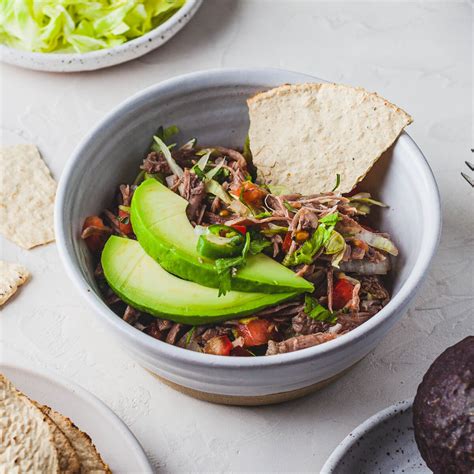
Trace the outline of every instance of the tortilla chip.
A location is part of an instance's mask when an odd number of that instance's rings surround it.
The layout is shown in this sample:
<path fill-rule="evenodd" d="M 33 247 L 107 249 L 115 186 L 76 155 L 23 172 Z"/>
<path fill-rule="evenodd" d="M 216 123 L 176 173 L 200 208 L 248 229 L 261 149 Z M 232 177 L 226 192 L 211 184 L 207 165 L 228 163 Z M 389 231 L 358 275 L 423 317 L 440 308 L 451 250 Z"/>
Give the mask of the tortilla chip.
<path fill-rule="evenodd" d="M 250 120 L 249 138 L 254 163 L 258 170 L 259 178 L 267 184 L 287 186 L 292 191 L 307 195 L 331 191 L 336 184 L 337 174 L 341 177 L 337 191 L 343 193 L 351 191 L 364 177 L 377 160 L 395 141 L 405 126 L 412 122 L 412 118 L 405 112 L 376 94 L 363 89 L 334 84 L 315 84 L 284 85 L 256 95 L 248 100 Z"/>
<path fill-rule="evenodd" d="M 28 249 L 50 242 L 54 240 L 53 213 L 56 184 L 35 145 L 22 145 L 4 146 L 0 148 L 0 233 L 10 240 L 23 248 Z"/>
<path fill-rule="evenodd" d="M 52 419 L 65 435 L 73 447 L 78 456 L 81 466 L 82 472 L 94 472 L 109 473 L 111 472 L 107 464 L 102 459 L 88 435 L 78 429 L 70 419 L 46 406 L 42 406 L 42 412 Z"/>
<path fill-rule="evenodd" d="M 44 416 L 44 420 L 47 424 L 53 436 L 53 441 L 58 453 L 58 458 L 59 468 L 61 473 L 78 474 L 81 472 L 81 467 L 78 456 L 71 443 L 62 431 L 46 413 Z M 42 410 L 43 406 L 37 402 L 33 401 L 36 407 Z"/>
<path fill-rule="evenodd" d="M 19 286 L 23 285 L 29 279 L 29 273 L 27 269 L 20 265 L 3 261 L 0 260 L 0 307 L 11 297 L 15 294 Z"/>
<path fill-rule="evenodd" d="M 49 425 L 45 421 L 45 415 L 24 395 L 13 387 L 10 381 L 0 374 L 0 404 L 1 410 L 0 423 L 2 434 L 0 446 L 0 471 L 16 473 L 36 472 L 59 473 L 60 471 L 58 450 L 54 443 L 54 437 Z"/>

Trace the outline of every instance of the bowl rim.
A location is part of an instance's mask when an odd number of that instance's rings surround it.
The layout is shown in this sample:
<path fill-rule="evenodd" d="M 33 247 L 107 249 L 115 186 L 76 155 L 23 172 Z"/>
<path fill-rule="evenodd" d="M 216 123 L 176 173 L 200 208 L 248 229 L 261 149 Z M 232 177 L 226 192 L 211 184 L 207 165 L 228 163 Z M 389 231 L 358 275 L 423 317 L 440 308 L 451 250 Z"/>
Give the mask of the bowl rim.
<path fill-rule="evenodd" d="M 78 61 L 83 60 L 92 60 L 106 56 L 112 55 L 116 56 L 137 45 L 154 39 L 160 36 L 189 14 L 194 14 L 202 4 L 203 0 L 186 0 L 186 3 L 175 13 L 163 23 L 141 36 L 134 38 L 119 45 L 109 48 L 104 48 L 97 50 L 81 53 L 34 52 L 13 47 L 4 44 L 0 44 L 0 58 L 6 50 L 13 55 L 21 54 L 25 59 L 39 61 L 54 62 L 54 63 L 73 59 Z"/>
<path fill-rule="evenodd" d="M 393 316 L 400 307 L 404 308 L 414 295 L 424 279 L 439 242 L 441 230 L 441 208 L 439 191 L 432 171 L 424 155 L 414 141 L 406 132 L 402 132 L 397 141 L 397 145 L 406 148 L 413 158 L 410 165 L 419 178 L 418 182 L 423 181 L 427 191 L 423 203 L 430 211 L 432 226 L 430 230 L 423 233 L 420 249 L 413 268 L 398 292 L 377 315 L 342 337 L 298 351 L 266 357 L 225 357 L 191 351 L 155 339 L 137 329 L 126 322 L 110 309 L 85 280 L 74 256 L 68 252 L 65 229 L 67 225 L 62 212 L 67 193 L 69 182 L 76 169 L 76 165 L 91 140 L 117 115 L 137 101 L 160 92 L 170 91 L 184 84 L 193 84 L 193 88 L 208 87 L 210 82 L 218 86 L 236 84 L 236 78 L 251 84 L 258 80 L 271 82 L 278 75 L 290 75 L 309 82 L 328 82 L 311 75 L 275 68 L 225 68 L 199 71 L 173 77 L 148 87 L 134 94 L 111 110 L 80 142 L 67 162 L 60 179 L 56 196 L 54 225 L 59 255 L 69 277 L 82 295 L 102 318 L 110 323 L 120 335 L 150 353 L 159 354 L 169 360 L 177 360 L 189 366 L 210 366 L 229 369 L 285 365 L 317 358 L 318 356 L 331 354 L 365 338 Z"/>
<path fill-rule="evenodd" d="M 321 469 L 321 474 L 329 474 L 334 473 L 339 464 L 350 450 L 355 445 L 359 442 L 360 438 L 378 426 L 391 419 L 412 409 L 413 405 L 413 399 L 405 399 L 383 409 L 372 415 L 357 426 L 342 440 L 332 452 Z"/>

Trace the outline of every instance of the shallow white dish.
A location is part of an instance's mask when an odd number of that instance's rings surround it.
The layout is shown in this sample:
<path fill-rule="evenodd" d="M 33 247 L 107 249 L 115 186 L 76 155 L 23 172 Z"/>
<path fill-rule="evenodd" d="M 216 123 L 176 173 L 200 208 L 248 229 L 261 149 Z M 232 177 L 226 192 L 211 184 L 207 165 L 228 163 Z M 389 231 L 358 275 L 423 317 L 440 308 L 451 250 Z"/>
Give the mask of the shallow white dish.
<path fill-rule="evenodd" d="M 129 473 L 133 472 L 148 473 L 154 472 L 140 444 L 125 424 L 104 403 L 81 387 L 54 374 L 43 371 L 32 370 L 14 365 L 2 360 L 0 371 L 21 391 L 31 398 L 58 411 L 69 418 L 83 431 L 89 435 L 103 459 L 114 473 Z"/>
<path fill-rule="evenodd" d="M 436 183 L 425 158 L 412 139 L 404 132 L 393 147 L 381 158 L 364 180 L 364 188 L 391 207 L 380 214 L 376 225 L 393 236 L 400 250 L 392 276 L 392 301 L 374 317 L 348 334 L 327 343 L 296 352 L 266 357 L 222 357 L 188 351 L 154 339 L 129 325 L 108 308 L 102 299 L 93 275 L 93 266 L 90 255 L 80 235 L 84 217 L 100 213 L 110 202 L 118 183 L 132 182 L 149 147 L 151 138 L 159 125 L 178 125 L 181 131 L 176 141 L 183 143 L 191 137 L 197 137 L 200 143 L 242 147 L 249 127 L 246 99 L 257 92 L 285 83 L 318 82 L 323 80 L 303 74 L 274 69 L 230 69 L 199 72 L 174 78 L 153 86 L 135 95 L 120 105 L 95 127 L 77 148 L 65 168 L 58 189 L 55 212 L 55 229 L 59 253 L 69 275 L 101 320 L 140 364 L 187 393 L 212 401 L 240 404 L 259 404 L 281 401 L 305 394 L 348 369 L 369 353 L 403 315 L 425 276 L 437 246 L 440 229 L 440 203 Z"/>
<path fill-rule="evenodd" d="M 30 52 L 6 46 L 0 44 L 0 60 L 6 63 L 30 69 L 53 72 L 76 72 L 100 69 L 119 64 L 142 56 L 164 44 L 183 28 L 191 19 L 202 4 L 202 0 L 187 0 L 184 6 L 165 22 L 161 25 L 142 36 L 115 47 L 84 53 L 44 53 Z"/>
<path fill-rule="evenodd" d="M 331 455 L 321 470 L 321 474 L 384 474 L 389 473 L 400 474 L 404 473 L 421 474 L 428 474 L 432 471 L 427 467 L 420 454 L 415 441 L 412 417 L 412 400 L 397 403 L 377 413 L 361 424 L 344 439 Z"/>

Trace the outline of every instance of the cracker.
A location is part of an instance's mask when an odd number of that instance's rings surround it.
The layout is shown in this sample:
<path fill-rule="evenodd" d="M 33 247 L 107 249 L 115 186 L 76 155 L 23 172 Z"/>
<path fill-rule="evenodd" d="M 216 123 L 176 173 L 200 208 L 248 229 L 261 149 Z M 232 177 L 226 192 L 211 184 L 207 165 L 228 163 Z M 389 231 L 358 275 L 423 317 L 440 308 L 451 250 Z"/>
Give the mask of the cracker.
<path fill-rule="evenodd" d="M 331 191 L 336 183 L 336 176 L 340 175 L 339 193 L 350 192 L 367 173 L 380 156 L 392 145 L 405 127 L 412 122 L 412 118 L 404 111 L 375 93 L 370 93 L 364 89 L 335 84 L 315 84 L 284 85 L 256 95 L 248 100 L 250 120 L 249 138 L 254 163 L 258 170 L 259 178 L 268 184 L 287 186 L 292 191 L 308 195 Z"/>
<path fill-rule="evenodd" d="M 27 269 L 20 265 L 13 263 L 2 261 L 0 259 L 0 307 L 11 297 L 15 294 L 19 286 L 23 285 L 29 279 L 29 273 Z"/>
<path fill-rule="evenodd" d="M 28 249 L 50 242 L 54 240 L 53 212 L 56 187 L 56 182 L 51 176 L 49 169 L 41 158 L 38 150 L 35 145 L 23 145 L 4 146 L 0 147 L 0 233 L 10 240 L 23 248 Z"/>

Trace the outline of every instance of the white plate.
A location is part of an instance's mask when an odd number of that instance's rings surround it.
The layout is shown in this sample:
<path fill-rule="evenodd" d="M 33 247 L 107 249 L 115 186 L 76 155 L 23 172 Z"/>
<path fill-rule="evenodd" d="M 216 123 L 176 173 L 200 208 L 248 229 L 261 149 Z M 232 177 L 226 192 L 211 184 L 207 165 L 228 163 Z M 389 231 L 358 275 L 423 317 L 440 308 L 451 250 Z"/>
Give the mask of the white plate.
<path fill-rule="evenodd" d="M 161 25 L 142 36 L 115 47 L 81 54 L 77 53 L 64 54 L 56 53 L 34 53 L 0 45 L 0 60 L 7 63 L 30 69 L 54 72 L 75 72 L 99 69 L 122 63 L 139 57 L 163 45 L 187 24 L 197 11 L 203 0 L 187 0 L 184 6 L 165 22 Z"/>
<path fill-rule="evenodd" d="M 68 417 L 83 431 L 89 435 L 104 460 L 109 466 L 113 473 L 153 473 L 153 470 L 140 444 L 128 428 L 104 403 L 81 387 L 71 382 L 61 379 L 57 376 L 43 371 L 34 371 L 13 365 L 1 364 L 0 371 L 21 391 L 29 397 L 58 411 Z"/>
<path fill-rule="evenodd" d="M 364 422 L 348 435 L 334 451 L 322 468 L 321 474 L 392 474 L 410 473 L 415 474 L 426 474 L 431 473 L 421 457 L 415 441 L 412 419 L 412 401 L 403 401 L 381 411 Z"/>

